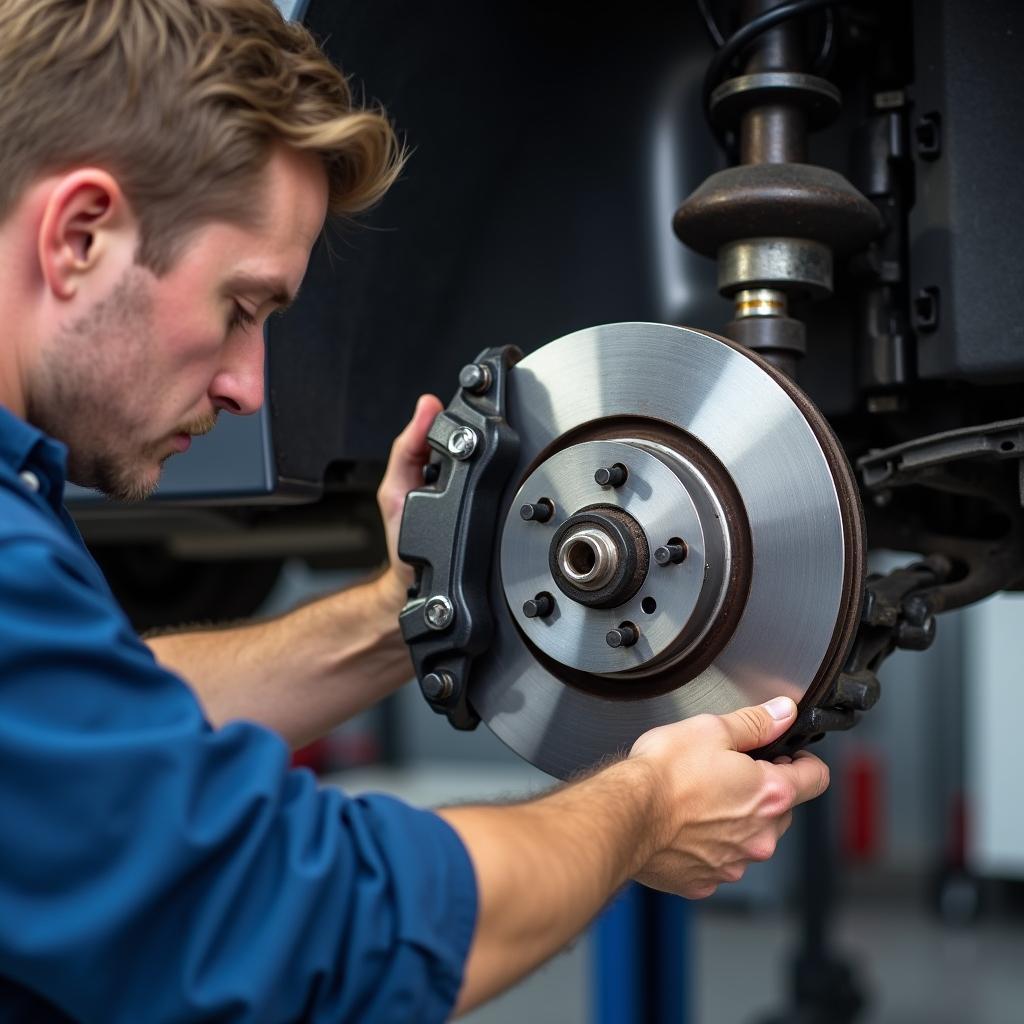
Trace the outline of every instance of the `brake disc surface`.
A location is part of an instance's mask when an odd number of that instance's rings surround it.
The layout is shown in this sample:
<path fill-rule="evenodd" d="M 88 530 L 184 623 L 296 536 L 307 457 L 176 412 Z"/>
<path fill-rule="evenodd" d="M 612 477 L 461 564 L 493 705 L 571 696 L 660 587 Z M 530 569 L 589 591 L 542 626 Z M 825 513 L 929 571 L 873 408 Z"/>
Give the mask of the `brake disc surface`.
<path fill-rule="evenodd" d="M 469 698 L 483 721 L 517 754 L 562 779 L 620 750 L 650 728 L 705 712 L 724 713 L 784 693 L 806 704 L 818 697 L 841 665 L 857 622 L 864 558 L 862 515 L 847 459 L 820 414 L 792 382 L 732 343 L 698 330 L 629 322 L 584 330 L 550 343 L 515 365 L 508 379 L 508 420 L 520 434 L 520 460 L 503 497 L 490 583 L 496 622 L 493 643 L 474 665 Z M 523 505 L 539 507 L 542 514 L 524 520 Z"/>

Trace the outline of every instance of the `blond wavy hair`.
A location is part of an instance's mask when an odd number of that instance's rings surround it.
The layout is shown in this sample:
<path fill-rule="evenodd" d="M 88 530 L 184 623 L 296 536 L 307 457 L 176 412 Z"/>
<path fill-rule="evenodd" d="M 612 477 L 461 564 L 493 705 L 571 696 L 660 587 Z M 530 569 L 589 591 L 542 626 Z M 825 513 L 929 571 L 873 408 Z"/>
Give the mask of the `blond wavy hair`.
<path fill-rule="evenodd" d="M 140 262 L 160 274 L 170 267 L 183 237 L 200 223 L 215 219 L 245 221 L 252 214 L 256 186 L 275 142 L 319 155 L 328 173 L 331 213 L 346 217 L 375 204 L 396 179 L 404 159 L 401 146 L 383 111 L 356 106 L 344 75 L 332 65 L 303 26 L 285 21 L 272 0 L 0 0 L 0 221 L 4 220 L 32 180 L 83 164 L 105 167 L 118 179 L 141 226 Z"/>

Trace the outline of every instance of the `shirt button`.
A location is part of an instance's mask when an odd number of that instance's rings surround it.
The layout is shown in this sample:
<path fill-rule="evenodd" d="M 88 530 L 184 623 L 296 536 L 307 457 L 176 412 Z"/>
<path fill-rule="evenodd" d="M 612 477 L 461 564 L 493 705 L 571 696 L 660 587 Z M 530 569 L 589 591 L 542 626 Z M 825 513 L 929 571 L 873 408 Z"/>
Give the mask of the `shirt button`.
<path fill-rule="evenodd" d="M 40 488 L 40 481 L 38 476 L 30 470 L 25 470 L 19 474 L 21 480 L 27 488 L 34 492 L 38 492 Z"/>

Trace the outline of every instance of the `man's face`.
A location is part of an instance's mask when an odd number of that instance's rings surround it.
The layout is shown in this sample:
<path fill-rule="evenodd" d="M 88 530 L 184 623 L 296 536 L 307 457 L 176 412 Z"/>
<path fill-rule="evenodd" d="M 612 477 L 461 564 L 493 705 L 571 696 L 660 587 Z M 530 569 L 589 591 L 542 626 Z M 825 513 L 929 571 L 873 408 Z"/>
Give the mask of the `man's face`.
<path fill-rule="evenodd" d="M 29 420 L 69 446 L 69 479 L 122 500 L 140 500 L 156 488 L 165 459 L 188 448 L 192 436 L 210 431 L 220 410 L 238 414 L 256 413 L 262 403 L 264 359 L 263 324 L 267 315 L 295 295 L 326 214 L 327 186 L 325 171 L 315 157 L 279 148 L 268 163 L 261 192 L 259 223 L 248 226 L 213 221 L 198 228 L 187 240 L 170 271 L 159 277 L 140 265 L 126 266 L 115 286 L 78 316 L 61 325 L 44 344 L 29 395 Z"/>

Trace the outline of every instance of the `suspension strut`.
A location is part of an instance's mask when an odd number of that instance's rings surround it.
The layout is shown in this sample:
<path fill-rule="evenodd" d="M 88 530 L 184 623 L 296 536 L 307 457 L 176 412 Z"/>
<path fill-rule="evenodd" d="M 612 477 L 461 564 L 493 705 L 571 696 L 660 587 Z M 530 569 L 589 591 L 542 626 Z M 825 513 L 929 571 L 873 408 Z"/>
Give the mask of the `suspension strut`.
<path fill-rule="evenodd" d="M 862 248 L 883 228 L 878 209 L 839 172 L 807 162 L 807 133 L 825 126 L 840 112 L 841 94 L 831 82 L 804 69 L 802 25 L 791 18 L 752 36 L 741 73 L 716 81 L 725 60 L 713 60 L 705 86 L 709 118 L 720 140 L 730 133 L 738 140 L 739 164 L 712 174 L 678 207 L 673 226 L 679 240 L 701 254 L 718 259 L 718 291 L 734 300 L 734 316 L 722 333 L 755 351 L 792 377 L 806 346 L 805 325 L 790 315 L 793 300 L 822 299 L 832 294 L 834 259 Z M 748 33 L 777 5 L 777 0 L 745 0 Z M 723 47 L 720 56 L 726 56 L 732 40 Z"/>

